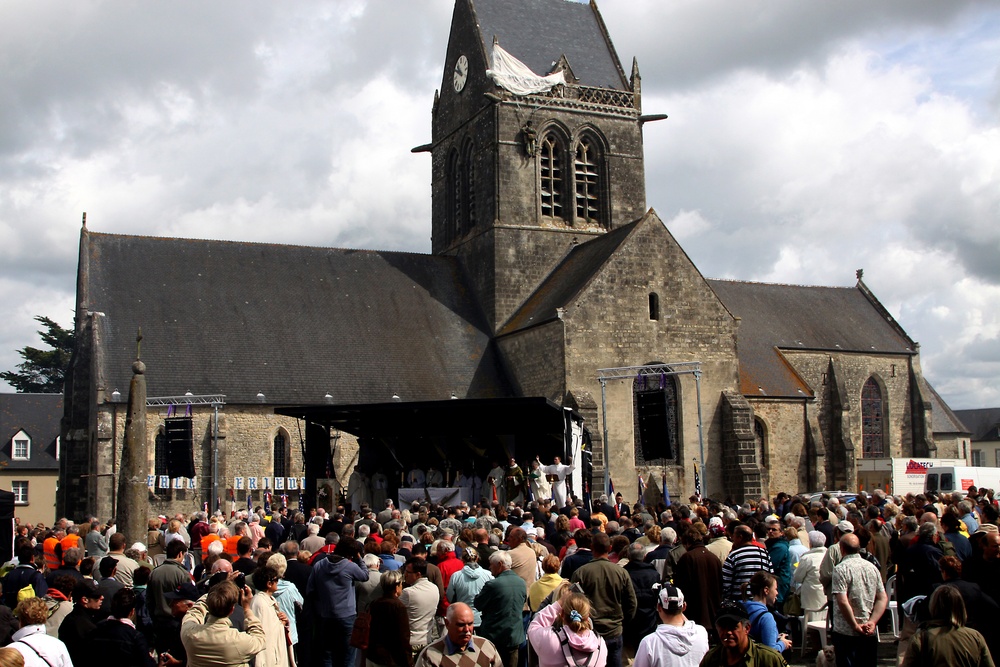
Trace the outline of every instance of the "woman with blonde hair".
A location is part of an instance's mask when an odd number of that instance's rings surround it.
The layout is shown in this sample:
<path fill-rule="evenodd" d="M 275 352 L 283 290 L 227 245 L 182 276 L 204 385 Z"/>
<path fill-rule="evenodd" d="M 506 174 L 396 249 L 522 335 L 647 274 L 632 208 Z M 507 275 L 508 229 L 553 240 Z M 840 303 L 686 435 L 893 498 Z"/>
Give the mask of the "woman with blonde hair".
<path fill-rule="evenodd" d="M 548 596 L 565 581 L 559 574 L 559 570 L 561 564 L 558 557 L 554 555 L 548 555 L 542 561 L 542 566 L 543 574 L 528 588 L 528 598 L 529 606 L 532 612 L 537 612 L 545 598 Z"/>
<path fill-rule="evenodd" d="M 301 610 L 304 606 L 304 598 L 294 584 L 284 578 L 287 570 L 287 558 L 281 553 L 274 553 L 267 558 L 266 565 L 275 569 L 279 579 L 277 589 L 273 595 L 280 611 L 284 613 L 288 621 L 287 627 L 290 641 L 293 646 L 298 644 L 298 637 L 296 619 L 296 612 Z"/>
<path fill-rule="evenodd" d="M 25 661 L 22 655 L 17 649 L 8 647 L 2 647 L 0 650 L 0 667 L 25 667 Z"/>
<path fill-rule="evenodd" d="M 540 610 L 535 616 L 528 629 L 528 639 L 538 658 L 539 667 L 565 667 L 569 665 L 579 667 L 605 667 L 607 660 L 607 647 L 604 639 L 593 630 L 590 603 L 586 596 L 578 593 L 567 593 L 558 601 Z M 558 629 L 554 626 L 556 619 L 561 619 L 563 625 Z"/>
<path fill-rule="evenodd" d="M 47 635 L 45 624 L 48 617 L 48 605 L 41 597 L 33 597 L 20 602 L 14 612 L 22 628 L 13 634 L 13 641 L 9 646 L 22 654 L 25 667 L 72 667 L 72 662 L 65 644 L 55 637 Z"/>

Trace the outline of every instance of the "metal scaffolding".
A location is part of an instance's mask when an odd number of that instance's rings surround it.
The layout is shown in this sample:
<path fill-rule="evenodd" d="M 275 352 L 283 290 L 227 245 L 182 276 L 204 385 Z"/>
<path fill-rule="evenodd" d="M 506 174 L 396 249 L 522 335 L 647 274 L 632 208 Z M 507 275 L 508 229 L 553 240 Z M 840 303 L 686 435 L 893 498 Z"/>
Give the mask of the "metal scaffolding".
<path fill-rule="evenodd" d="M 698 416 L 699 460 L 703 498 L 708 496 L 702 421 L 702 414 L 700 380 L 702 374 L 700 361 L 682 362 L 599 369 L 597 378 L 601 385 L 602 399 L 602 408 L 604 463 L 604 489 L 608 488 L 610 475 L 609 466 L 609 452 L 608 429 L 606 411 L 606 383 L 612 380 L 633 379 L 643 376 L 670 376 L 693 375 L 696 382 L 696 397 Z"/>
<path fill-rule="evenodd" d="M 155 406 L 198 405 L 210 405 L 214 410 L 212 429 L 212 483 L 210 505 L 210 511 L 214 512 L 219 502 L 218 487 L 218 446 L 219 424 L 219 408 L 225 405 L 225 395 L 194 395 L 189 393 L 181 396 L 149 397 L 145 400 L 147 407 Z"/>

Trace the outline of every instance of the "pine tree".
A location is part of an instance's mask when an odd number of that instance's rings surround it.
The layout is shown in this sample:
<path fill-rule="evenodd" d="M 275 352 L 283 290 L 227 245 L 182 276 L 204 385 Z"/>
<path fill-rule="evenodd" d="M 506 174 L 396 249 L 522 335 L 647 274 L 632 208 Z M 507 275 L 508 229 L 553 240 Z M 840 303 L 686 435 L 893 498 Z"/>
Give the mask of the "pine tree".
<path fill-rule="evenodd" d="M 18 352 L 25 361 L 17 366 L 18 371 L 7 371 L 0 373 L 0 378 L 9 384 L 19 393 L 62 393 L 66 374 L 74 347 L 74 332 L 63 328 L 54 321 L 44 316 L 35 316 L 35 320 L 44 326 L 44 330 L 38 332 L 43 342 L 51 348 L 47 350 L 27 346 Z"/>

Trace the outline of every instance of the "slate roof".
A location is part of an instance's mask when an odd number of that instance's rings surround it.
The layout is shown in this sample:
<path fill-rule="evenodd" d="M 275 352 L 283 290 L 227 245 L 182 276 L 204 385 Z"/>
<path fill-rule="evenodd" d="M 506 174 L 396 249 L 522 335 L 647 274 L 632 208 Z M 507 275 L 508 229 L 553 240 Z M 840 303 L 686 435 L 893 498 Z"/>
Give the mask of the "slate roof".
<path fill-rule="evenodd" d="M 0 444 L 0 464 L 4 469 L 41 470 L 59 470 L 59 465 L 56 455 L 56 441 L 60 434 L 60 424 L 63 413 L 63 394 L 13 394 L 5 393 L 0 395 L 0 437 L 4 438 Z M 15 460 L 11 459 L 13 438 L 21 429 L 31 437 L 31 443 L 28 460 Z"/>
<path fill-rule="evenodd" d="M 396 394 L 406 401 L 446 399 L 454 392 L 461 398 L 505 396 L 509 385 L 498 364 L 485 319 L 454 258 L 404 253 L 86 233 L 86 309 L 102 312 L 100 335 L 105 355 L 102 362 L 109 392 L 116 388 L 127 396 L 137 328 L 143 328 L 142 358 L 147 368 L 148 396 L 225 393 L 228 403 L 254 403 L 260 391 L 268 404 L 318 404 L 329 391 L 335 404 L 384 402 Z"/>
<path fill-rule="evenodd" d="M 921 377 L 922 382 L 929 395 L 932 408 L 931 415 L 933 433 L 950 433 L 971 434 L 970 430 L 925 378 Z"/>
<path fill-rule="evenodd" d="M 915 345 L 862 284 L 852 288 L 803 286 L 716 280 L 707 280 L 727 309 L 742 320 L 738 332 L 738 349 L 740 362 L 741 392 L 749 396 L 801 397 L 811 394 L 809 388 L 785 360 L 779 349 L 800 349 L 878 353 L 913 354 Z"/>
<path fill-rule="evenodd" d="M 972 435 L 972 441 L 976 442 L 983 441 L 1000 441 L 1000 408 L 983 408 L 975 409 L 956 410 L 955 414 Z"/>
<path fill-rule="evenodd" d="M 557 318 L 557 309 L 568 305 L 618 249 L 640 221 L 635 221 L 573 248 L 562 261 L 508 321 L 501 330 L 499 335 L 503 335 L 551 321 Z"/>
<path fill-rule="evenodd" d="M 548 74 L 561 55 L 566 55 L 569 64 L 580 85 L 621 90 L 627 90 L 627 82 L 619 60 L 596 7 L 592 5 L 564 0 L 472 0 L 473 11 L 478 23 L 488 62 L 492 62 L 494 35 L 504 49 L 539 75 Z"/>

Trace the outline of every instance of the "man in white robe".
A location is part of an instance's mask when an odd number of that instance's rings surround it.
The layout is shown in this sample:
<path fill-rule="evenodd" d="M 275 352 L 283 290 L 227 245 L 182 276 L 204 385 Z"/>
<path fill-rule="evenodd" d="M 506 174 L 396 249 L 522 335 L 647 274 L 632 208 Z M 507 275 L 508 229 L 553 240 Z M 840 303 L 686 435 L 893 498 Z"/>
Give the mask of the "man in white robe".
<path fill-rule="evenodd" d="M 434 488 L 443 487 L 444 485 L 444 478 L 442 473 L 434 467 L 432 465 L 428 470 L 426 476 L 426 486 Z"/>
<path fill-rule="evenodd" d="M 534 500 L 538 502 L 552 499 L 552 488 L 546 477 L 541 465 L 540 460 L 537 458 L 531 462 L 531 471 L 528 476 L 532 494 Z"/>
<path fill-rule="evenodd" d="M 466 475 L 461 469 L 457 469 L 454 485 L 461 489 L 461 499 L 467 503 L 471 504 L 475 503 L 477 499 L 474 495 L 474 479 L 472 475 Z"/>
<path fill-rule="evenodd" d="M 388 478 L 380 468 L 371 478 L 372 492 L 372 507 L 377 508 L 384 507 L 388 492 Z"/>
<path fill-rule="evenodd" d="M 426 478 L 423 470 L 414 467 L 407 475 L 407 486 L 410 488 L 424 488 Z"/>
<path fill-rule="evenodd" d="M 356 510 L 360 509 L 361 505 L 369 502 L 368 483 L 367 476 L 360 470 L 359 466 L 355 466 L 354 470 L 349 479 L 347 494 L 352 509 Z"/>
<path fill-rule="evenodd" d="M 567 490 L 566 479 L 572 472 L 576 468 L 571 459 L 569 464 L 562 464 L 560 457 L 556 456 L 553 460 L 553 465 L 540 466 L 540 469 L 547 475 L 552 487 L 552 494 L 557 512 L 566 506 Z"/>

